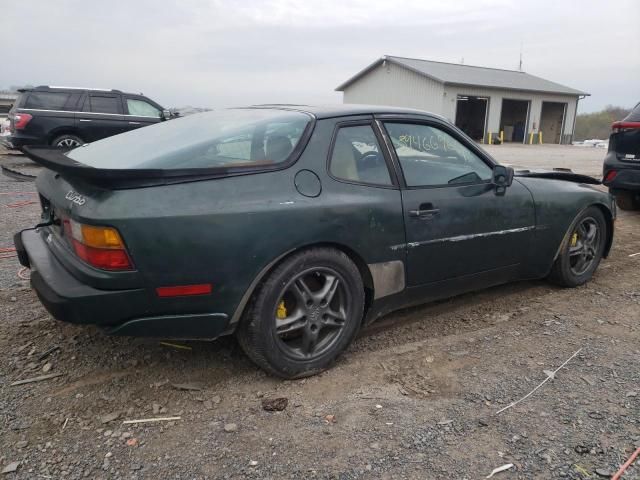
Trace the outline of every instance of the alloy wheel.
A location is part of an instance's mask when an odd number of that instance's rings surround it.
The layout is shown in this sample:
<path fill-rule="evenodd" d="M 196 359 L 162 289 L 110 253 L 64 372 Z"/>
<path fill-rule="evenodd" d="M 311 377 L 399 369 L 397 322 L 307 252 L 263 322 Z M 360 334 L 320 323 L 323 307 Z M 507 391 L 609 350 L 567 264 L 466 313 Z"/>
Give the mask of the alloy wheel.
<path fill-rule="evenodd" d="M 334 269 L 323 267 L 315 267 L 299 273 L 284 286 L 273 314 L 275 323 L 275 334 L 279 347 L 287 355 L 298 360 L 310 360 L 323 354 L 336 343 L 348 319 L 350 300 L 343 277 Z"/>
<path fill-rule="evenodd" d="M 580 276 L 587 272 L 597 259 L 599 249 L 600 237 L 601 237 L 597 221 L 591 217 L 586 217 L 579 223 L 570 240 L 569 251 L 569 260 L 571 272 L 576 276 Z"/>
<path fill-rule="evenodd" d="M 70 138 L 65 138 L 57 143 L 58 148 L 59 147 L 68 148 L 72 148 L 80 146 L 80 142 L 74 139 Z"/>

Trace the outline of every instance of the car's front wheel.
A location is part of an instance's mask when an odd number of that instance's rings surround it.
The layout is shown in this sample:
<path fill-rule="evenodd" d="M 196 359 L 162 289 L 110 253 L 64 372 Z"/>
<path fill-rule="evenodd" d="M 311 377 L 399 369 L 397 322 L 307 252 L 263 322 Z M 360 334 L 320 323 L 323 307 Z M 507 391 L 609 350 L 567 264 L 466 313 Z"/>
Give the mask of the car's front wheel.
<path fill-rule="evenodd" d="M 359 270 L 346 254 L 338 250 L 323 247 L 302 251 L 284 260 L 269 276 L 254 296 L 237 332 L 239 342 L 245 352 L 256 364 L 270 373 L 285 378 L 297 378 L 315 374 L 327 368 L 350 343 L 359 329 L 364 309 L 364 289 Z"/>
<path fill-rule="evenodd" d="M 604 250 L 608 234 L 606 222 L 604 215 L 598 207 L 589 207 L 580 215 L 574 224 L 570 235 L 561 250 L 554 264 L 549 278 L 553 282 L 566 287 L 573 287 L 581 285 L 590 280 L 601 260 Z"/>
<path fill-rule="evenodd" d="M 65 134 L 55 138 L 51 144 L 56 147 L 60 148 L 69 149 L 75 148 L 84 144 L 84 142 L 79 136 L 69 134 Z"/>

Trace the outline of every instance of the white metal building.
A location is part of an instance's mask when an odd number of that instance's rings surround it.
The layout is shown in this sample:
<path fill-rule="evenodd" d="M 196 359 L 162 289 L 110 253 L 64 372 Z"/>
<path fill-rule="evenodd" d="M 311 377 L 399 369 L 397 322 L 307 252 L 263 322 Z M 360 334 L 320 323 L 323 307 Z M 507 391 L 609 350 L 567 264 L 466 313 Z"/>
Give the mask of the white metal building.
<path fill-rule="evenodd" d="M 349 103 L 398 106 L 425 110 L 444 116 L 477 141 L 487 142 L 502 138 L 504 142 L 543 143 L 571 143 L 574 131 L 578 100 L 590 94 L 522 72 L 391 56 L 383 56 L 335 89 L 343 92 L 343 103 Z"/>

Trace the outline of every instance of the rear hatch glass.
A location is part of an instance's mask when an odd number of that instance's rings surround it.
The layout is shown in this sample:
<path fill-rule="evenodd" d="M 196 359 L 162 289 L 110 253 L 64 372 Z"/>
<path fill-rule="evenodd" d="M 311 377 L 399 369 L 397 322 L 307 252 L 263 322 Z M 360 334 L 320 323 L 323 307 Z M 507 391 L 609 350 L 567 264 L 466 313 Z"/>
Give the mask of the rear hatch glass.
<path fill-rule="evenodd" d="M 103 169 L 175 170 L 194 169 L 239 168 L 245 167 L 254 168 L 276 166 L 286 162 L 297 148 L 302 146 L 302 140 L 308 134 L 313 118 L 309 115 L 301 112 L 262 108 L 232 109 L 203 113 L 164 122 L 115 136 L 72 150 L 66 154 L 69 158 L 87 166 Z"/>

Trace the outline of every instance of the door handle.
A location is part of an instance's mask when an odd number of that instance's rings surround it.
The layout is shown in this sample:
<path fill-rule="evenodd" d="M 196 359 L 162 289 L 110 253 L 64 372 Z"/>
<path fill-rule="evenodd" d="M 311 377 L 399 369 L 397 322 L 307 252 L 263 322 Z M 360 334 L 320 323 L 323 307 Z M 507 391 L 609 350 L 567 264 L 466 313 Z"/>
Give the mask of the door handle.
<path fill-rule="evenodd" d="M 87 119 L 79 119 L 80 122 L 90 122 L 93 120 Z"/>
<path fill-rule="evenodd" d="M 138 122 L 130 121 L 128 123 L 131 125 L 139 125 L 142 123 Z"/>
<path fill-rule="evenodd" d="M 440 212 L 440 209 L 434 207 L 432 203 L 424 203 L 420 205 L 418 209 L 409 211 L 409 216 L 427 220 L 431 219 Z"/>

